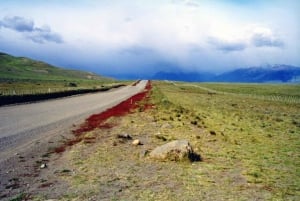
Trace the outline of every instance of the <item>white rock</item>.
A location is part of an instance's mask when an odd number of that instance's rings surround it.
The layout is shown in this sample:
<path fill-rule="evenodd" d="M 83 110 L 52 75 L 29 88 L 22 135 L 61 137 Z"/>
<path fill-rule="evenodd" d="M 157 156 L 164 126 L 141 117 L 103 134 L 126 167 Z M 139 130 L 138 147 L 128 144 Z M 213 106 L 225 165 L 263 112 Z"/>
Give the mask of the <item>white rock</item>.
<path fill-rule="evenodd" d="M 176 140 L 174 141 L 173 141 L 163 145 L 156 148 L 152 151 L 149 153 L 150 158 L 162 160 L 181 161 L 187 159 L 193 161 L 197 161 L 201 160 L 200 155 L 196 154 L 190 144 L 187 140 Z"/>
<path fill-rule="evenodd" d="M 135 139 L 132 143 L 132 144 L 138 146 L 136 145 L 141 145 L 142 144 L 139 139 Z"/>
<path fill-rule="evenodd" d="M 42 164 L 41 164 L 40 168 L 43 169 L 47 167 L 48 166 L 44 163 Z"/>

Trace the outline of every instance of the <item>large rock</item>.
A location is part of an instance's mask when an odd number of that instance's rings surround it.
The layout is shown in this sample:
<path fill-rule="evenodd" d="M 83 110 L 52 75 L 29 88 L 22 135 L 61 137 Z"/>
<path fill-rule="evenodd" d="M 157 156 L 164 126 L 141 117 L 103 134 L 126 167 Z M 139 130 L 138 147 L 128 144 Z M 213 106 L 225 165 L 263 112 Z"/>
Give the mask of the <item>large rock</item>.
<path fill-rule="evenodd" d="M 156 148 L 152 151 L 150 152 L 149 157 L 155 159 L 166 161 L 166 160 L 175 161 L 181 161 L 186 160 L 195 161 L 199 161 L 201 160 L 200 155 L 196 154 L 190 144 L 187 140 L 175 140 L 163 145 Z"/>

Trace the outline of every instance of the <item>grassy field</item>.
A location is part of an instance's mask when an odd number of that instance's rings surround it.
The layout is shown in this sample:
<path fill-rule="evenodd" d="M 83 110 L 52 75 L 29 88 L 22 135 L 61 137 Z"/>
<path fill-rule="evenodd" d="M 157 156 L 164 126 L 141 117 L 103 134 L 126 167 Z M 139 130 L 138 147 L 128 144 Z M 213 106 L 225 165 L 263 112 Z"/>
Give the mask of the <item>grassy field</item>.
<path fill-rule="evenodd" d="M 264 100 L 272 100 L 276 101 L 296 103 L 300 103 L 300 95 L 299 97 L 300 85 L 293 84 L 295 85 L 271 84 L 252 84 L 220 83 L 203 83 L 199 84 L 183 84 L 184 86 L 188 86 L 197 87 L 202 89 L 210 93 L 226 94 L 229 95 L 240 96 L 254 98 Z"/>
<path fill-rule="evenodd" d="M 0 95 L 5 96 L 13 95 L 36 94 L 40 94 L 57 92 L 74 90 L 87 89 L 96 89 L 104 87 L 108 87 L 113 84 L 117 84 L 115 80 L 97 75 L 93 73 L 80 71 L 76 70 L 72 70 L 61 68 L 56 67 L 46 63 L 38 61 L 23 57 L 15 57 L 4 53 L 0 53 Z"/>
<path fill-rule="evenodd" d="M 67 182 L 70 186 L 67 192 L 63 193 L 61 200 L 200 200 L 300 200 L 300 104 L 292 101 L 260 99 L 255 96 L 245 96 L 241 94 L 262 95 L 272 95 L 274 90 L 278 96 L 290 96 L 289 92 L 297 99 L 300 93 L 299 86 L 279 85 L 262 85 L 200 84 L 180 83 L 154 82 L 150 102 L 155 105 L 152 109 L 144 111 L 140 109 L 124 117 L 112 117 L 106 122 L 115 127 L 107 129 L 96 129 L 84 134 L 85 140 L 71 148 L 64 156 L 65 163 L 55 171 L 57 177 Z M 201 155 L 202 162 L 161 162 L 153 160 L 147 157 L 147 153 L 156 147 L 174 139 L 188 139 L 196 152 Z M 119 139 L 117 135 L 125 133 L 129 134 L 135 139 L 140 139 L 143 145 L 133 146 L 130 140 Z M 39 194 L 35 200 L 46 198 Z M 230 93 L 220 93 L 225 91 Z"/>

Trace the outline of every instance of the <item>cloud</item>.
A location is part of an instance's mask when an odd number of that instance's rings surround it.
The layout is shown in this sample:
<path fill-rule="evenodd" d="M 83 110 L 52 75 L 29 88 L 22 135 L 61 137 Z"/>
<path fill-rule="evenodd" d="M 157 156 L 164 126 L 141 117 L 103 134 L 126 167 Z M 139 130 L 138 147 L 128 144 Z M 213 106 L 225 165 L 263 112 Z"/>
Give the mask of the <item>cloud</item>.
<path fill-rule="evenodd" d="M 35 28 L 35 29 L 31 34 L 26 37 L 30 39 L 34 42 L 39 43 L 49 42 L 62 43 L 63 43 L 63 39 L 62 38 L 59 34 L 55 33 L 53 33 L 49 27 L 44 27 L 46 28 Z"/>
<path fill-rule="evenodd" d="M 154 54 L 154 51 L 150 48 L 136 45 L 136 46 L 127 47 L 127 48 L 120 50 L 120 53 L 122 54 L 137 55 L 135 56 L 147 55 Z"/>
<path fill-rule="evenodd" d="M 194 0 L 172 0 L 171 2 L 174 4 L 182 4 L 187 6 L 196 7 L 200 7 L 200 6 L 199 2 L 198 2 Z"/>
<path fill-rule="evenodd" d="M 14 30 L 18 32 L 32 32 L 34 29 L 34 22 L 30 20 L 28 20 L 18 16 L 13 16 L 15 17 L 6 17 L 1 21 L 0 22 L 0 26 L 2 26 L 6 28 Z"/>
<path fill-rule="evenodd" d="M 218 50 L 225 52 L 242 51 L 247 47 L 245 43 L 236 41 L 227 41 L 211 37 L 208 39 L 208 43 L 212 45 Z"/>
<path fill-rule="evenodd" d="M 144 2 L 128 0 L 106 1 L 79 1 L 63 4 L 58 0 L 48 1 L 30 1 L 35 3 L 25 3 L 21 0 L 15 0 L 20 3 L 7 3 L 0 12 L 0 43 L 3 51 L 8 50 L 19 55 L 31 56 L 62 66 L 84 68 L 101 73 L 141 72 L 148 73 L 169 69 L 173 66 L 189 71 L 207 70 L 220 71 L 237 66 L 245 66 L 258 65 L 262 63 L 289 63 L 299 65 L 299 23 L 297 6 L 290 7 L 286 2 L 261 3 L 257 0 L 250 1 L 242 0 L 246 3 L 238 3 L 232 0 L 225 1 L 221 0 L 211 1 L 187 0 L 150 1 Z M 56 43 L 62 43 L 58 49 Z M 163 65 L 169 62 L 173 65 Z M 50 27 L 43 27 L 43 23 Z M 4 42 L 8 46 L 4 49 Z M 28 48 L 32 51 L 29 55 Z"/>
<path fill-rule="evenodd" d="M 33 20 L 29 20 L 19 16 L 15 16 L 13 17 L 4 17 L 2 21 L 0 21 L 0 28 L 2 27 L 16 31 L 21 33 L 27 38 L 36 43 L 54 42 L 55 43 L 63 43 L 63 39 L 62 38 L 59 34 L 52 32 L 50 27 L 46 26 L 42 27 L 35 27 Z"/>
<path fill-rule="evenodd" d="M 277 33 L 272 29 L 266 26 L 258 25 L 248 25 L 246 26 L 236 27 L 237 33 L 233 34 L 229 32 L 226 34 L 221 34 L 210 36 L 208 35 L 207 43 L 211 45 L 215 49 L 221 51 L 225 53 L 237 51 L 241 52 L 247 49 L 254 49 L 259 50 L 257 49 L 262 47 L 277 48 L 283 48 L 285 44 L 284 40 L 279 37 L 280 34 Z M 231 29 L 226 29 L 229 30 Z"/>
<path fill-rule="evenodd" d="M 262 33 L 256 33 L 252 36 L 251 40 L 254 46 L 259 47 L 275 47 L 282 48 L 284 46 L 284 42 L 281 39 L 267 35 L 266 35 Z"/>

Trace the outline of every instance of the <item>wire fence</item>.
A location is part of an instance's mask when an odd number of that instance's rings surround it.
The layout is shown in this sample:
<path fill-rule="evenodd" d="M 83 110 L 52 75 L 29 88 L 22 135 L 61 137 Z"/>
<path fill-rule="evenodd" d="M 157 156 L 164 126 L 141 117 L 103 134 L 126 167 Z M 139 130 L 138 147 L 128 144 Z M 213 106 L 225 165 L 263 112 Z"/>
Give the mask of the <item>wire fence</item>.
<path fill-rule="evenodd" d="M 0 89 L 0 95 L 3 96 L 12 96 L 29 95 L 44 94 L 48 94 L 61 92 L 72 91 L 83 90 L 87 89 L 91 89 L 93 88 L 71 87 L 61 87 L 59 88 L 41 88 L 33 89 L 35 88 L 29 89 Z"/>

